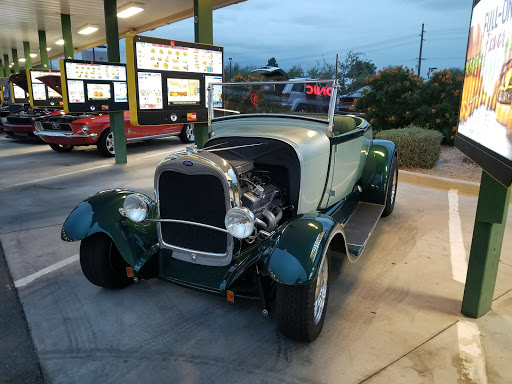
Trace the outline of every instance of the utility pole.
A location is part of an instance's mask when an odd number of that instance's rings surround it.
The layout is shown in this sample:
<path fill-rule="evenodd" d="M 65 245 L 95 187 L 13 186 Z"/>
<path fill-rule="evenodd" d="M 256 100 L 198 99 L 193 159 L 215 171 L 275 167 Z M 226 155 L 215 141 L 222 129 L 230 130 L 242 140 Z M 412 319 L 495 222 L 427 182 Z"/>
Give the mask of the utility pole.
<path fill-rule="evenodd" d="M 422 54 L 422 47 L 424 39 L 423 37 L 424 35 L 424 25 L 422 22 L 422 27 L 420 43 L 420 48 L 418 62 L 418 77 L 420 77 L 421 68 Z"/>

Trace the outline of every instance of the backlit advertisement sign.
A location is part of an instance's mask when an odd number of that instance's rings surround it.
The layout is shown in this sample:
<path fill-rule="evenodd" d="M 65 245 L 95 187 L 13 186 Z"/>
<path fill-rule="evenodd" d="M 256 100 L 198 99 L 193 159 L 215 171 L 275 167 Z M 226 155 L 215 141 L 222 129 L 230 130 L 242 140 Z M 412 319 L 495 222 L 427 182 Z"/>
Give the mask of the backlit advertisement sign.
<path fill-rule="evenodd" d="M 222 82 L 223 68 L 223 47 L 142 36 L 133 36 L 126 39 L 128 80 L 130 89 L 136 89 L 134 93 L 129 95 L 130 115 L 131 123 L 135 125 L 159 125 L 176 123 L 199 122 L 207 122 L 207 87 L 210 82 Z M 222 107 L 222 95 L 218 93 L 215 97 L 215 104 Z"/>
<path fill-rule="evenodd" d="M 500 0 L 475 1 L 472 14 L 466 59 L 464 83 L 457 136 L 454 145 L 463 152 L 497 180 L 507 187 L 512 186 L 512 26 L 512 2 Z"/>
<path fill-rule="evenodd" d="M 61 60 L 61 66 L 64 101 L 64 109 L 69 112 L 121 111 L 128 110 L 128 94 L 126 65 L 115 63 L 99 63 L 75 60 Z"/>

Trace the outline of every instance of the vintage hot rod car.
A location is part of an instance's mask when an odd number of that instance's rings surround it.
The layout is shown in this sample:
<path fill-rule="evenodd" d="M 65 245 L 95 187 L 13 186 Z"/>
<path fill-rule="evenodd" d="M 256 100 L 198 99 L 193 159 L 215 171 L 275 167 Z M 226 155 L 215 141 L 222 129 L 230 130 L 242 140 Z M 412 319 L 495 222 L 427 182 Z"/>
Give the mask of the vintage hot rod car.
<path fill-rule="evenodd" d="M 191 146 L 162 160 L 155 170 L 153 197 L 129 190 L 115 189 L 102 191 L 81 202 L 68 217 L 62 228 L 62 240 L 80 242 L 80 261 L 83 273 L 90 282 L 104 288 L 121 288 L 141 279 L 158 278 L 196 289 L 221 295 L 232 301 L 241 297 L 260 298 L 264 314 L 274 308 L 279 329 L 286 335 L 299 340 L 312 341 L 319 335 L 324 323 L 331 276 L 331 254 L 344 254 L 352 261 L 358 260 L 378 219 L 391 213 L 395 203 L 398 173 L 396 148 L 393 142 L 373 139 L 371 125 L 362 118 L 350 115 L 334 116 L 337 84 L 326 82 L 333 90 L 329 114 L 306 116 L 284 111 L 281 102 L 266 97 L 276 83 L 257 83 L 214 84 L 222 87 L 223 109 L 210 107 L 210 138 L 202 149 Z M 244 91 L 230 92 L 235 87 Z"/>

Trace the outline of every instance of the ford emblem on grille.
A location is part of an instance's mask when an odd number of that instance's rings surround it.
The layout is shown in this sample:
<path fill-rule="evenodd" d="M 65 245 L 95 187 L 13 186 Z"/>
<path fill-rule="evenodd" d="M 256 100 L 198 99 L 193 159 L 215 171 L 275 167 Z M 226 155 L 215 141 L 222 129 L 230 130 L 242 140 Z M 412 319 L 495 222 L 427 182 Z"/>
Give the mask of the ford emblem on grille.
<path fill-rule="evenodd" d="M 52 125 L 52 129 L 60 129 L 60 124 L 56 122 L 55 121 Z"/>
<path fill-rule="evenodd" d="M 184 161 L 183 164 L 186 166 L 193 166 L 193 162 L 186 160 L 188 161 Z"/>

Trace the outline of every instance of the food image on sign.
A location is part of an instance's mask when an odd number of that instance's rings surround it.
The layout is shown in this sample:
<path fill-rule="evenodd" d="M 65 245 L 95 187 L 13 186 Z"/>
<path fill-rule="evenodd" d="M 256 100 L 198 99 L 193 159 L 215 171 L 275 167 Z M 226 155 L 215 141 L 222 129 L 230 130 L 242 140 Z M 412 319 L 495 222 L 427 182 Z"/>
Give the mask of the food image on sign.
<path fill-rule="evenodd" d="M 87 86 L 87 96 L 89 100 L 107 100 L 111 99 L 111 95 L 110 86 L 109 84 L 102 84 L 88 83 Z"/>
<path fill-rule="evenodd" d="M 468 138 L 512 161 L 512 8 L 507 6 L 508 2 L 493 0 L 482 0 L 474 7 L 469 37 L 459 123 L 458 132 Z"/>
<path fill-rule="evenodd" d="M 200 81 L 197 79 L 188 79 L 168 78 L 167 81 L 168 103 L 170 105 L 184 104 L 187 105 L 200 104 Z"/>
<path fill-rule="evenodd" d="M 138 85 L 139 109 L 163 109 L 162 92 L 162 84 L 161 73 L 138 72 Z"/>
<path fill-rule="evenodd" d="M 67 88 L 69 96 L 69 98 L 68 102 L 71 103 L 85 103 L 85 96 L 84 85 L 83 81 L 77 80 L 68 80 L 67 83 Z"/>
<path fill-rule="evenodd" d="M 32 86 L 32 91 L 33 99 L 36 100 L 46 100 L 46 94 L 45 90 L 46 86 L 40 82 L 38 83 L 33 83 Z"/>

